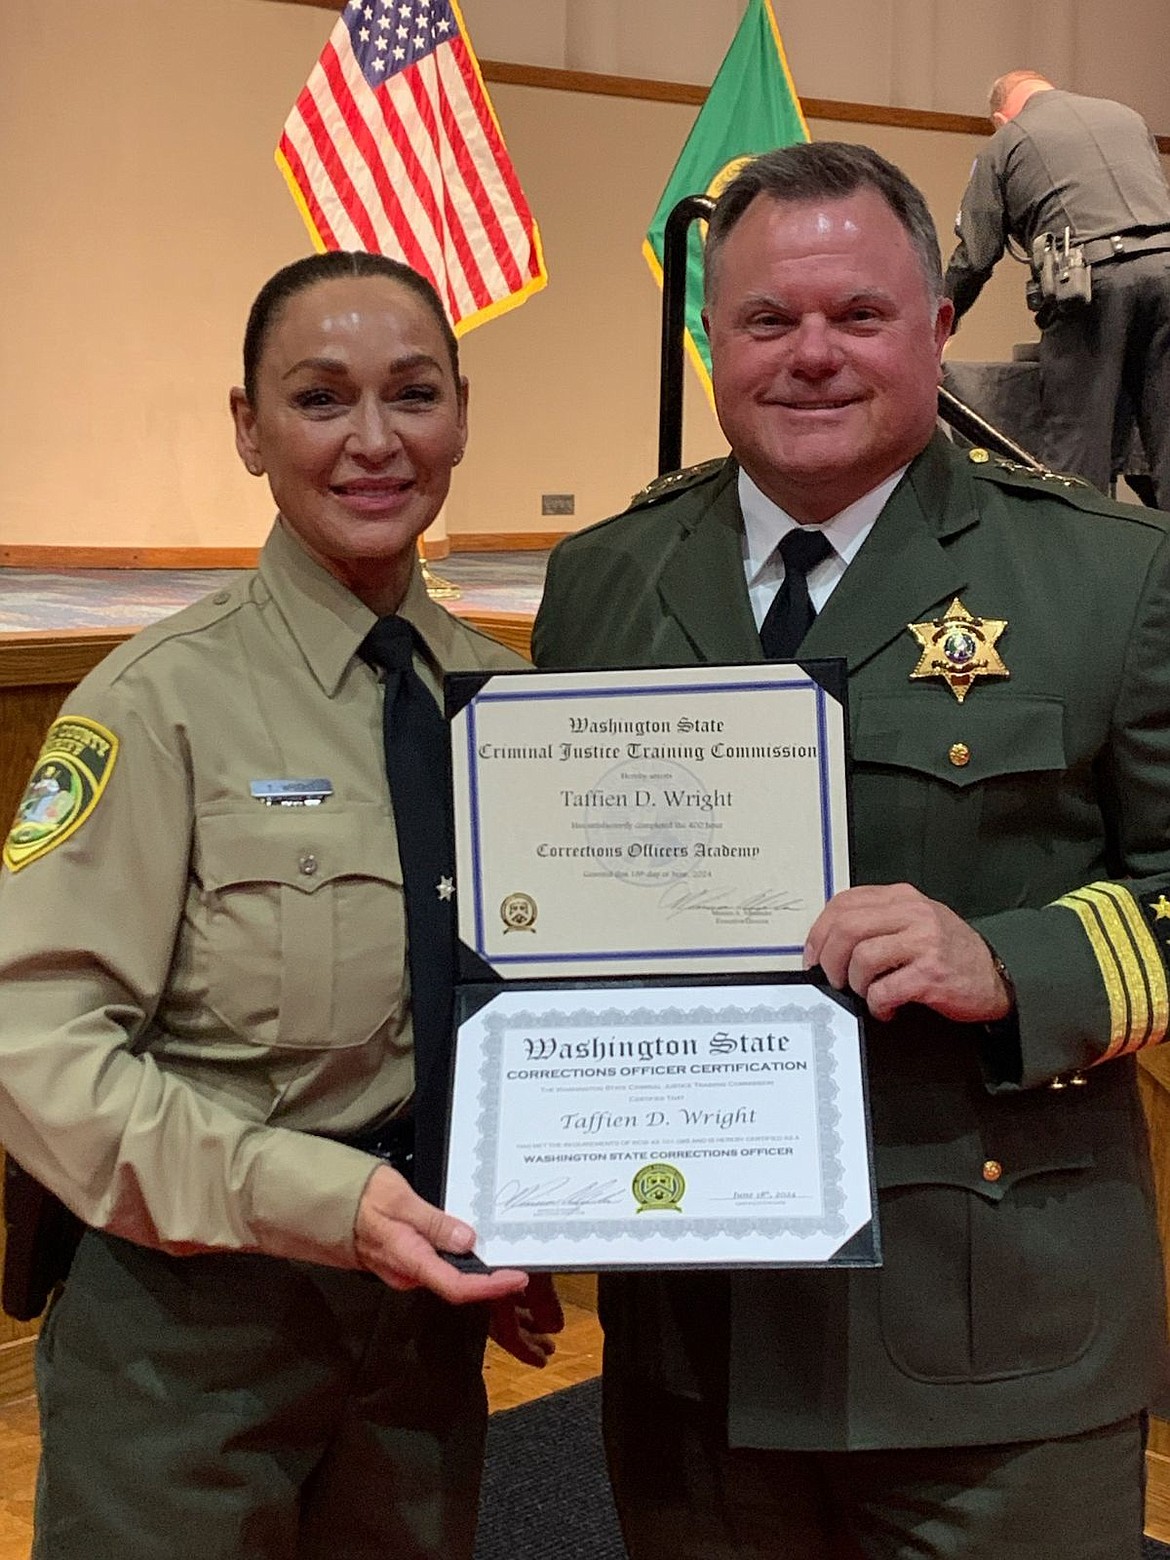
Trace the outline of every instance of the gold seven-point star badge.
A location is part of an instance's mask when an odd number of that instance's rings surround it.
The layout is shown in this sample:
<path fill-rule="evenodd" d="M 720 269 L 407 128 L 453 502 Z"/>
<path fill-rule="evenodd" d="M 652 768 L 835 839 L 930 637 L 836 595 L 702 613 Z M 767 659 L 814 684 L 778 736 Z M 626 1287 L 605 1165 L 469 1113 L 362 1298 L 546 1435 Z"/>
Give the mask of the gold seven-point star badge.
<path fill-rule="evenodd" d="M 907 625 L 922 647 L 922 654 L 910 680 L 937 677 L 943 678 L 958 701 L 962 702 L 975 679 L 981 676 L 1010 677 L 1009 672 L 995 647 L 1007 625 L 1007 621 L 973 617 L 956 596 L 941 619 Z"/>

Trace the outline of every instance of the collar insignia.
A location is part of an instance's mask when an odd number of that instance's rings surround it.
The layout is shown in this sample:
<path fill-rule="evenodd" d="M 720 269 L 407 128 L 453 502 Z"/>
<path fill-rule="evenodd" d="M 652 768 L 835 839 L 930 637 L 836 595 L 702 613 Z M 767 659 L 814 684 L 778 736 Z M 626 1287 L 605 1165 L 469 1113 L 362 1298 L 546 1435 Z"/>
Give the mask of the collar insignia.
<path fill-rule="evenodd" d="M 941 619 L 906 625 L 923 650 L 918 663 L 911 675 L 911 680 L 942 677 L 958 701 L 962 702 L 975 679 L 981 676 L 1010 677 L 1009 673 L 995 647 L 1007 624 L 1006 620 L 992 620 L 971 615 L 956 596 Z"/>

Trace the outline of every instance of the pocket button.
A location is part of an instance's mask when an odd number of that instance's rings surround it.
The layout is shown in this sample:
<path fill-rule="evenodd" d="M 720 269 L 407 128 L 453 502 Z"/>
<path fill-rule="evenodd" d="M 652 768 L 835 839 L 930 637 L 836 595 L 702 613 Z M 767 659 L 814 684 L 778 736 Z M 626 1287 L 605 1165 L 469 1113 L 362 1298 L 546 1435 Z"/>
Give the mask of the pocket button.
<path fill-rule="evenodd" d="M 318 861 L 315 855 L 309 853 L 305 853 L 300 856 L 298 864 L 301 874 L 310 877 L 315 875 L 318 870 Z"/>

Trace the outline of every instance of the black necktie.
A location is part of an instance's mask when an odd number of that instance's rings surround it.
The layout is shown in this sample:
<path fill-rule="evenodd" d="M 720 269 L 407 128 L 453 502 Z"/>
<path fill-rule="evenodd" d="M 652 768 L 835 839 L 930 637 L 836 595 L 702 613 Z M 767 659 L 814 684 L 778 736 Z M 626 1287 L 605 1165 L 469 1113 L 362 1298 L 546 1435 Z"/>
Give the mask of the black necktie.
<path fill-rule="evenodd" d="M 808 590 L 807 577 L 809 572 L 833 553 L 834 549 L 822 531 L 798 525 L 785 535 L 778 548 L 785 570 L 784 578 L 760 628 L 760 637 L 766 658 L 773 660 L 791 659 L 796 654 L 816 615 Z"/>
<path fill-rule="evenodd" d="M 414 629 L 404 618 L 389 615 L 378 620 L 359 647 L 361 658 L 385 671 L 383 729 L 386 767 L 403 876 L 414 1049 L 416 1150 L 413 1180 L 421 1195 L 437 1200 L 442 1161 L 442 1138 L 453 1019 L 454 940 L 453 898 L 454 855 L 449 814 L 450 754 L 448 731 L 435 700 L 413 667 Z"/>

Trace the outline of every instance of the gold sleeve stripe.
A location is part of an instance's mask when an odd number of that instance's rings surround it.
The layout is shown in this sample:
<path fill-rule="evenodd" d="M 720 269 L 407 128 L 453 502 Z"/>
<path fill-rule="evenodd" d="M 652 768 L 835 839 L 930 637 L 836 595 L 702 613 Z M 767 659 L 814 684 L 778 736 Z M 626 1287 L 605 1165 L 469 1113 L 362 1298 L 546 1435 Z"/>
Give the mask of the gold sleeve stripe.
<path fill-rule="evenodd" d="M 1146 928 L 1136 904 L 1129 892 L 1116 883 L 1102 882 L 1078 890 L 1054 902 L 1077 914 L 1098 964 L 1110 1008 L 1110 1041 L 1098 1061 L 1103 1061 L 1160 1041 L 1165 1034 L 1170 1010 L 1165 969 L 1157 944 Z"/>
<path fill-rule="evenodd" d="M 1144 1034 L 1135 1036 L 1127 1049 L 1134 1050 L 1161 1043 L 1170 1027 L 1170 997 L 1165 962 L 1157 941 L 1132 894 L 1118 883 L 1103 883 L 1097 886 L 1114 901 L 1126 923 L 1145 977 L 1149 1007 L 1149 1022 Z"/>
<path fill-rule="evenodd" d="M 1109 1004 L 1110 1018 L 1109 1042 L 1104 1057 L 1118 1054 L 1126 1042 L 1130 1029 L 1129 1004 L 1117 956 L 1100 923 L 1098 906 L 1088 890 L 1082 890 L 1062 897 L 1054 903 L 1069 909 L 1079 918 L 1099 967 Z"/>
<path fill-rule="evenodd" d="M 1109 889 L 1110 885 L 1104 883 L 1090 886 L 1087 891 L 1093 898 L 1105 933 L 1116 953 L 1130 1008 L 1129 1032 L 1118 1049 L 1103 1056 L 1122 1054 L 1142 1045 L 1148 1040 L 1150 1021 L 1150 998 L 1145 972 L 1134 944 L 1132 933 Z"/>

